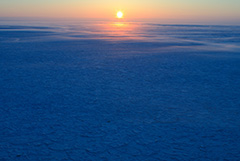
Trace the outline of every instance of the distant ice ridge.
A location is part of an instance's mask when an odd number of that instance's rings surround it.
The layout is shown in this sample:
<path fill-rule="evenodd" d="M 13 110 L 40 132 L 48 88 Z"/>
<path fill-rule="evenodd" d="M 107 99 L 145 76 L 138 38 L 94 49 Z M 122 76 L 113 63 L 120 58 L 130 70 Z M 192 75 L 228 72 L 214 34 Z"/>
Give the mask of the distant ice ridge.
<path fill-rule="evenodd" d="M 239 50 L 240 34 L 240 26 L 225 26 L 203 25 L 166 25 L 135 22 L 75 22 L 71 24 L 64 22 L 58 23 L 60 22 L 51 23 L 51 26 L 47 26 L 49 23 L 32 22 L 27 25 L 15 25 L 13 21 L 13 25 L 1 25 L 0 27 L 1 41 L 14 41 L 18 40 L 23 41 L 35 41 L 39 40 L 44 41 L 44 40 L 51 41 L 62 39 L 70 40 L 77 39 L 86 39 L 114 41 L 122 41 L 122 43 L 127 43 L 131 42 L 131 44 L 139 43 L 143 43 L 148 46 L 171 47 L 175 46 L 184 48 L 189 47 L 194 47 L 204 50 L 204 49 L 209 50 L 228 50 L 237 51 Z M 36 26 L 36 24 L 40 24 L 43 26 Z"/>

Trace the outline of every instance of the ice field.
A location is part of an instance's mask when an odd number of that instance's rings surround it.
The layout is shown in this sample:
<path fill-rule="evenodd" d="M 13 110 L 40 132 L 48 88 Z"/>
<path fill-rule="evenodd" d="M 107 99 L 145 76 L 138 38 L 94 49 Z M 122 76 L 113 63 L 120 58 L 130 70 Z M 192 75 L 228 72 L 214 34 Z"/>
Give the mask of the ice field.
<path fill-rule="evenodd" d="M 240 26 L 188 25 L 168 25 L 142 22 L 64 21 L 48 22 L 36 21 L 27 22 L 19 21 L 0 21 L 0 28 L 0 161 L 27 160 L 33 161 L 42 160 L 49 160 L 103 161 L 108 160 L 119 161 L 167 161 L 171 160 L 188 161 L 236 161 L 240 159 Z"/>

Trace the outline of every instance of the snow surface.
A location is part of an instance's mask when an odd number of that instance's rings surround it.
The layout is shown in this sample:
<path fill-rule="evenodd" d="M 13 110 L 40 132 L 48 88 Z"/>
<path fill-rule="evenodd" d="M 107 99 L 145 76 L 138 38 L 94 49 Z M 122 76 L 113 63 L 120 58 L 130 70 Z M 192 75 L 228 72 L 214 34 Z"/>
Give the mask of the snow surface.
<path fill-rule="evenodd" d="M 21 22 L 1 21 L 0 30 L 0 161 L 17 160 L 77 160 L 86 161 L 90 160 L 155 161 L 159 160 L 166 161 L 170 160 L 189 161 L 198 160 L 211 161 L 235 161 L 240 160 L 240 27 L 236 26 L 177 25 L 165 25 L 137 22 L 133 23 L 89 22 Z"/>

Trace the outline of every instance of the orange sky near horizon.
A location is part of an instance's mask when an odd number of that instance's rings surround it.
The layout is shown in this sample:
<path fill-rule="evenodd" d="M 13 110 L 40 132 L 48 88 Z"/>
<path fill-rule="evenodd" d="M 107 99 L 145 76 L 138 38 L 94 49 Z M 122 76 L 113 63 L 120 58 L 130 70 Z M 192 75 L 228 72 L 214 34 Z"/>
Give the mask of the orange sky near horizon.
<path fill-rule="evenodd" d="M 161 0 L 150 0 L 146 1 L 142 0 L 124 0 L 120 1 L 110 0 L 44 0 L 40 1 L 24 0 L 20 2 L 17 0 L 4 0 L 0 2 L 0 17 L 34 17 L 61 18 L 65 18 L 108 19 L 114 19 L 117 11 L 122 10 L 126 19 L 165 19 L 188 20 L 197 20 L 195 19 L 204 20 L 240 20 L 240 1 L 232 0 L 207 0 L 202 0 L 201 2 L 197 2 L 192 0 L 171 0 L 167 1 Z"/>

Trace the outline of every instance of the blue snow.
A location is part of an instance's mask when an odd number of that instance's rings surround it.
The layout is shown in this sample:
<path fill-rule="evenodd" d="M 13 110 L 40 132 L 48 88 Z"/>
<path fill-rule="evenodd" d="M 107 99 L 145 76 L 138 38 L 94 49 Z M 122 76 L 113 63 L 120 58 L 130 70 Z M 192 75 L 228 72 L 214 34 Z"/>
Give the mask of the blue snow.
<path fill-rule="evenodd" d="M 194 25 L 165 25 L 153 23 L 135 22 L 115 22 L 60 21 L 52 22 L 35 21 L 31 22 L 9 21 L 0 21 L 0 157 L 0 161 L 27 160 L 32 161 L 43 160 L 110 161 L 169 161 L 173 160 L 186 161 L 237 161 L 240 157 L 240 26 Z"/>

